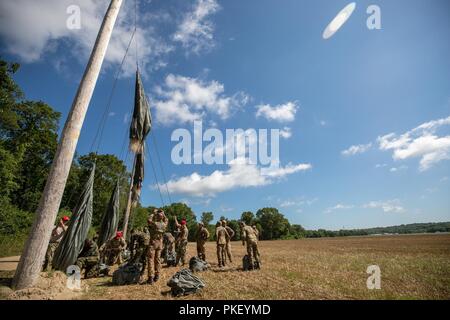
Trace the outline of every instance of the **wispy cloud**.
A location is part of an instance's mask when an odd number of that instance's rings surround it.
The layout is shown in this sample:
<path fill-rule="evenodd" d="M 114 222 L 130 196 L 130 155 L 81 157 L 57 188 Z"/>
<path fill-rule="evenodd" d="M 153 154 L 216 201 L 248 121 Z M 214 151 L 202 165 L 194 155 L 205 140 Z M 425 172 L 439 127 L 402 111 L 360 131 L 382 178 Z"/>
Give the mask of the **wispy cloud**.
<path fill-rule="evenodd" d="M 291 137 L 292 136 L 292 132 L 291 128 L 287 127 L 284 127 L 284 128 L 280 130 L 280 136 L 285 139 L 287 139 Z"/>
<path fill-rule="evenodd" d="M 354 208 L 354 205 L 349 205 L 340 203 L 332 207 L 327 207 L 329 208 L 325 209 L 324 213 L 332 213 L 334 211 L 341 210 L 350 209 Z"/>
<path fill-rule="evenodd" d="M 324 213 L 330 214 L 335 211 L 339 211 L 348 210 L 356 208 L 365 209 L 380 209 L 384 212 L 389 213 L 400 213 L 406 211 L 401 204 L 400 200 L 394 199 L 395 200 L 377 201 L 371 201 L 362 205 L 358 205 L 338 203 L 338 204 L 332 207 L 329 207 L 324 210 Z"/>
<path fill-rule="evenodd" d="M 181 43 L 182 47 L 191 52 L 197 54 L 203 51 L 207 51 L 214 47 L 214 25 L 210 18 L 210 16 L 219 11 L 220 7 L 216 0 L 197 0 L 191 11 L 187 12 L 173 37 L 174 41 Z"/>
<path fill-rule="evenodd" d="M 387 213 L 400 213 L 405 211 L 405 210 L 400 203 L 401 202 L 397 199 L 393 200 L 383 201 L 372 201 L 362 206 L 363 208 L 380 209 Z"/>
<path fill-rule="evenodd" d="M 269 120 L 280 122 L 291 122 L 295 120 L 295 115 L 298 109 L 297 102 L 290 101 L 281 105 L 273 106 L 266 104 L 262 105 L 258 105 L 257 107 L 256 117 L 263 117 Z"/>
<path fill-rule="evenodd" d="M 369 143 L 367 144 L 353 145 L 347 149 L 342 151 L 341 154 L 344 156 L 350 156 L 363 153 L 367 151 L 371 148 L 372 144 L 373 143 Z"/>

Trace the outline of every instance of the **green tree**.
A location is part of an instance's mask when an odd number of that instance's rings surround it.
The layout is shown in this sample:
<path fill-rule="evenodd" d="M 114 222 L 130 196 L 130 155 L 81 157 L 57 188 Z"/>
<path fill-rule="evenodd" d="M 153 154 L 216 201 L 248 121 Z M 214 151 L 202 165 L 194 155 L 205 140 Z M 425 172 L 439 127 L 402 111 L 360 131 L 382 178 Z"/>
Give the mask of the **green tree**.
<path fill-rule="evenodd" d="M 214 218 L 214 216 L 212 212 L 203 212 L 201 216 L 201 221 L 203 222 L 205 226 L 208 226 L 210 223 Z"/>
<path fill-rule="evenodd" d="M 32 211 L 36 209 L 56 150 L 58 125 L 60 113 L 55 111 L 49 106 L 42 102 L 24 100 L 22 92 L 11 76 L 20 68 L 17 64 L 9 64 L 0 59 L 0 163 L 2 177 L 0 189 L 3 196 L 7 196 L 11 203 L 23 210 Z"/>
<path fill-rule="evenodd" d="M 112 192 L 118 179 L 120 179 L 120 188 L 121 192 L 120 203 L 120 213 L 124 212 L 126 205 L 129 187 L 127 179 L 128 175 L 125 164 L 114 155 L 97 155 L 94 153 L 89 153 L 88 155 L 80 156 L 77 162 L 74 163 L 69 174 L 69 182 L 73 189 L 66 187 L 64 199 L 68 202 L 64 206 L 72 209 L 74 208 L 82 191 L 85 182 L 88 178 L 88 176 L 94 162 L 96 163 L 96 168 L 94 184 L 93 217 L 92 223 L 94 227 L 98 227 L 105 212 Z"/>
<path fill-rule="evenodd" d="M 290 227 L 289 221 L 275 208 L 264 208 L 258 210 L 256 216 L 261 227 L 262 231 L 261 238 L 265 240 L 280 239 L 289 235 L 289 231 Z"/>
<path fill-rule="evenodd" d="M 169 229 L 171 232 L 175 231 L 175 227 L 174 218 L 176 216 L 179 223 L 182 219 L 186 219 L 187 223 L 187 226 L 189 230 L 189 241 L 194 241 L 196 232 L 197 226 L 196 216 L 192 209 L 184 203 L 173 203 L 169 205 L 162 208 L 169 220 Z"/>
<path fill-rule="evenodd" d="M 253 222 L 255 218 L 255 217 L 253 213 L 254 212 L 247 211 L 243 212 L 241 216 L 241 220 L 245 222 L 247 225 L 251 225 Z"/>

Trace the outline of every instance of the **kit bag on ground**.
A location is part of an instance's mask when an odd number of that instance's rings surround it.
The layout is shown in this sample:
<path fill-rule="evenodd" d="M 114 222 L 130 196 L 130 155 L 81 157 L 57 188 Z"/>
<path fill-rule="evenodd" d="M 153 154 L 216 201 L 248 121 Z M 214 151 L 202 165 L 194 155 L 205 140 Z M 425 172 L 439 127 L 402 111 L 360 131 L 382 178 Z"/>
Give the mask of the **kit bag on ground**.
<path fill-rule="evenodd" d="M 189 269 L 193 272 L 205 271 L 208 269 L 209 265 L 204 261 L 198 257 L 196 256 L 195 256 L 191 258 L 189 262 Z"/>
<path fill-rule="evenodd" d="M 166 258 L 167 267 L 168 266 L 176 266 L 176 253 L 174 252 L 168 252 Z"/>
<path fill-rule="evenodd" d="M 139 281 L 142 268 L 142 264 L 140 263 L 137 263 L 133 264 L 125 264 L 119 267 L 120 268 L 113 273 L 112 283 L 115 285 L 122 285 L 137 284 Z"/>
<path fill-rule="evenodd" d="M 167 284 L 171 289 L 172 294 L 175 296 L 180 296 L 192 294 L 197 292 L 203 288 L 205 284 L 201 279 L 196 276 L 188 269 L 182 269 L 174 275 L 172 277 L 167 283 Z"/>
<path fill-rule="evenodd" d="M 243 270 L 246 271 L 253 270 L 253 267 L 255 266 L 252 265 L 250 257 L 247 255 L 246 254 L 243 258 L 242 262 L 243 264 Z"/>

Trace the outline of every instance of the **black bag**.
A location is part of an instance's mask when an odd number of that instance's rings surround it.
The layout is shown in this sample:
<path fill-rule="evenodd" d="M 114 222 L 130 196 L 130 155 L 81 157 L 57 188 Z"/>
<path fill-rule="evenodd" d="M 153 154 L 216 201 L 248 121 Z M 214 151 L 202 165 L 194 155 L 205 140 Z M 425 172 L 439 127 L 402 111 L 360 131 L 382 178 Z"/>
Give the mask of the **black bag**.
<path fill-rule="evenodd" d="M 116 270 L 113 274 L 112 283 L 115 285 L 122 285 L 137 284 L 139 281 L 142 268 L 142 264 L 141 263 L 138 263 L 134 264 L 127 264 L 120 266 L 118 270 Z"/>
<path fill-rule="evenodd" d="M 253 265 L 252 265 L 250 257 L 247 255 L 246 254 L 243 258 L 242 262 L 243 264 L 243 270 L 246 271 L 253 270 Z"/>
<path fill-rule="evenodd" d="M 167 284 L 171 289 L 172 294 L 175 296 L 179 296 L 192 294 L 197 292 L 203 288 L 205 284 L 201 279 L 196 276 L 188 269 L 182 269 L 174 275 L 172 277 L 167 283 Z"/>
<path fill-rule="evenodd" d="M 166 260 L 167 266 L 171 266 L 175 267 L 176 265 L 176 253 L 174 252 L 168 252 L 166 258 Z"/>
<path fill-rule="evenodd" d="M 208 269 L 209 265 L 204 261 L 198 257 L 196 256 L 195 256 L 191 258 L 189 262 L 189 269 L 193 272 L 205 271 Z"/>

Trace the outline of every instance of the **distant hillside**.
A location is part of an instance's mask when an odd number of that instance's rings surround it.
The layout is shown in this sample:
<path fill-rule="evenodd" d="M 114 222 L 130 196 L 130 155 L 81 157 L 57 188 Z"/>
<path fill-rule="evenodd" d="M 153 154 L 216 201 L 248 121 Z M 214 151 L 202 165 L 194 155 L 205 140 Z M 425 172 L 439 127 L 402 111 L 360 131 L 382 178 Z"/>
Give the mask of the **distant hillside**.
<path fill-rule="evenodd" d="M 308 238 L 325 237 L 353 236 L 373 235 L 378 234 L 402 234 L 425 233 L 450 232 L 450 222 L 440 222 L 438 223 L 423 223 L 405 224 L 397 226 L 381 227 L 362 229 L 351 229 L 347 230 L 331 231 L 322 229 L 316 230 L 306 230 L 303 235 Z"/>
<path fill-rule="evenodd" d="M 369 234 L 395 233 L 400 234 L 423 233 L 448 232 L 450 232 L 450 222 L 441 222 L 437 223 L 418 223 L 386 227 L 379 227 L 375 228 L 363 229 L 365 231 Z"/>

